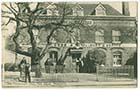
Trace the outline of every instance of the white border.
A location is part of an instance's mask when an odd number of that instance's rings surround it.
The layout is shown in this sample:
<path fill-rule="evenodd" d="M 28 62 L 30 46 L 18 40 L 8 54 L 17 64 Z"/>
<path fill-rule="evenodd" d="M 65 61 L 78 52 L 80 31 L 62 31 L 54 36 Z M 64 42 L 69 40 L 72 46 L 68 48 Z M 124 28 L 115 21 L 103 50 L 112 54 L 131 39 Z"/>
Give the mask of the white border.
<path fill-rule="evenodd" d="M 139 32 L 140 28 L 140 23 L 138 23 L 138 74 L 139 72 L 138 79 L 138 88 L 83 88 L 84 89 L 88 89 L 97 90 L 95 89 L 106 90 L 110 89 L 117 90 L 123 90 L 121 89 L 126 90 L 140 90 L 140 80 L 139 82 L 140 76 L 140 72 L 139 74 L 140 70 L 140 61 L 139 63 L 140 53 L 139 55 L 140 51 L 139 53 L 140 49 L 139 45 L 140 43 L 140 30 Z M 5 0 L 1 0 L 0 2 L 44 2 L 51 1 L 56 2 L 60 1 L 61 2 L 65 1 L 74 2 L 74 1 L 79 2 L 77 1 L 88 2 L 86 1 L 91 2 L 93 2 L 93 0 Z M 1 54 L 0 59 L 0 63 L 2 60 L 2 56 L 1 58 L 2 54 L 2 48 L 1 44 L 2 46 L 1 42 L 2 38 L 1 40 L 1 31 L 0 29 L 0 37 L 1 41 L 0 39 L 0 56 Z M 95 1 L 107 1 L 111 2 L 116 1 L 120 1 L 118 0 L 94 0 Z M 61 89 L 75 89 L 73 88 L 56 88 L 54 89 L 53 87 L 52 89 L 56 90 Z M 138 4 L 140 4 L 140 1 L 138 0 L 120 0 L 123 1 L 138 1 Z M 138 12 L 138 18 L 138 22 L 140 19 L 140 12 Z M 138 11 L 140 10 L 140 5 L 138 5 Z M 12 88 L 12 90 L 18 89 L 20 88 Z M 5 89 L 7 90 L 11 90 L 11 88 L 7 88 L 9 89 Z M 43 88 L 45 89 L 49 89 L 50 90 L 51 88 Z M 1 74 L 0 75 L 0 82 L 1 80 Z M 0 5 L 0 11 L 1 9 L 1 3 Z M 2 89 L 3 89 L 1 85 L 0 84 L 1 88 Z M 30 89 L 24 88 L 25 89 L 29 90 Z M 1 16 L 1 11 L 0 14 Z M 77 89 L 76 87 L 75 90 Z M 81 89 L 82 89 L 82 88 L 78 88 Z M 1 21 L 1 17 L 0 20 Z M 0 26 L 1 29 L 1 25 Z M 1 72 L 1 68 L 0 71 Z M 22 89 L 21 87 L 20 89 Z M 1 24 L 1 22 L 0 23 Z"/>

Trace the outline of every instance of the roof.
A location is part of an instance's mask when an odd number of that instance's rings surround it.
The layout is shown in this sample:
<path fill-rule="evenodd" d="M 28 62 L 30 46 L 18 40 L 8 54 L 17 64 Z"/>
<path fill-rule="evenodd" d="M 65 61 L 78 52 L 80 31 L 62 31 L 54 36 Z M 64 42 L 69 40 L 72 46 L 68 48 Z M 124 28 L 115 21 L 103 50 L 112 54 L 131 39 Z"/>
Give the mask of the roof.
<path fill-rule="evenodd" d="M 76 6 L 76 5 L 80 5 L 81 7 L 82 9 L 83 7 L 84 15 L 95 15 L 95 8 L 100 4 L 85 4 L 87 3 L 81 4 L 76 4 L 78 3 L 74 4 L 67 4 L 72 8 Z M 106 15 L 119 15 L 117 16 L 121 15 L 125 16 L 122 14 L 114 8 L 108 4 L 102 4 L 103 6 L 106 10 Z M 46 7 L 50 4 L 48 3 L 41 3 L 44 4 L 40 6 Z M 55 5 L 57 5 L 56 3 Z"/>
<path fill-rule="evenodd" d="M 97 4 L 81 4 L 79 5 L 83 8 L 85 16 L 86 15 L 95 15 L 95 8 L 99 5 Z M 112 7 L 108 4 L 102 4 L 103 6 L 106 10 L 106 15 L 123 15 L 121 13 Z"/>

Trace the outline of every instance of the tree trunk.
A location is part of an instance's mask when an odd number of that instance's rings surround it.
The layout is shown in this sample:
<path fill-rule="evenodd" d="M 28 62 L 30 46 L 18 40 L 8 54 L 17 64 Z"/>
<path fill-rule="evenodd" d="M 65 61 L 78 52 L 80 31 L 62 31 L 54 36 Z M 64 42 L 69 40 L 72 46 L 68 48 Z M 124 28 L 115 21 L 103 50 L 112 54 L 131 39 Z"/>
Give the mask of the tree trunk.
<path fill-rule="evenodd" d="M 33 60 L 32 62 L 32 71 L 35 72 L 35 77 L 40 78 L 42 77 L 42 75 L 40 63 L 35 63 Z M 34 64 L 33 65 L 33 63 L 34 63 Z"/>
<path fill-rule="evenodd" d="M 43 77 L 42 76 L 41 68 L 40 61 L 38 54 L 40 52 L 36 51 L 35 51 L 32 56 L 31 58 L 32 70 L 33 71 L 35 72 L 35 77 L 39 78 Z M 34 51 L 34 50 L 33 49 L 33 51 Z"/>
<path fill-rule="evenodd" d="M 40 78 L 42 77 L 41 67 L 40 64 L 35 65 L 36 68 L 35 73 L 35 77 Z"/>

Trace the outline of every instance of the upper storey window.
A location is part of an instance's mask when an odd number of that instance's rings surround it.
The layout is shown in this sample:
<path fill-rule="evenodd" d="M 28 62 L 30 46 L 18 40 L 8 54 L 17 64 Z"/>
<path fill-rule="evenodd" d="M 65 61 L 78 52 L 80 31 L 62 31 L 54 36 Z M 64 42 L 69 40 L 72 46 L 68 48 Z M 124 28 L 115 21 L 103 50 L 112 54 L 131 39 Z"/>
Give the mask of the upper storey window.
<path fill-rule="evenodd" d="M 95 42 L 98 43 L 104 43 L 104 30 L 98 30 L 100 31 L 96 31 L 95 34 Z"/>
<path fill-rule="evenodd" d="M 59 15 L 56 5 L 52 4 L 50 4 L 47 8 L 47 15 L 50 16 L 58 16 Z"/>
<path fill-rule="evenodd" d="M 100 2 L 97 7 L 95 9 L 96 15 L 99 16 L 105 16 L 106 14 L 106 10 L 102 4 Z"/>
<path fill-rule="evenodd" d="M 121 35 L 120 31 L 116 30 L 112 30 L 112 42 L 115 43 L 120 43 L 121 42 L 120 37 L 121 39 Z"/>
<path fill-rule="evenodd" d="M 73 15 L 76 16 L 84 16 L 83 8 L 78 4 L 77 4 L 72 8 L 73 12 Z"/>

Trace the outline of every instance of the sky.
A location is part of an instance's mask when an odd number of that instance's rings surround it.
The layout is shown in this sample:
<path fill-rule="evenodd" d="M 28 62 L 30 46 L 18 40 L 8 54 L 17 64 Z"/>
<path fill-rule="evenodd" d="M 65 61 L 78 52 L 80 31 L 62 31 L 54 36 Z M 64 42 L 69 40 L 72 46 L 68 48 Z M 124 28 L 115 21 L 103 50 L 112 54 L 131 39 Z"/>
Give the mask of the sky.
<path fill-rule="evenodd" d="M 129 2 L 129 6 L 130 16 L 137 16 L 137 2 Z M 122 8 L 121 5 L 122 7 L 121 3 L 123 2 L 113 3 L 113 4 L 110 2 L 107 3 L 119 11 L 122 12 Z"/>
<path fill-rule="evenodd" d="M 100 3 L 106 4 L 108 4 L 120 12 L 122 12 L 122 2 L 118 1 L 111 2 L 109 1 L 105 1 L 107 2 L 102 2 Z M 136 11 L 137 13 L 137 2 L 135 1 L 129 1 L 129 6 L 130 16 L 136 16 L 137 15 Z M 93 4 L 98 3 L 100 2 L 95 1 L 97 2 L 79 2 L 81 3 L 85 3 L 92 4 L 95 3 Z"/>
<path fill-rule="evenodd" d="M 117 1 L 113 2 L 107 1 L 109 2 L 105 1 L 107 2 L 100 2 L 103 4 L 108 4 L 117 10 L 122 13 L 122 2 Z M 137 16 L 137 2 L 133 2 L 131 1 L 130 0 L 129 5 L 130 16 Z M 86 3 L 90 4 L 95 3 L 100 3 L 98 2 L 83 2 L 81 3 Z"/>

